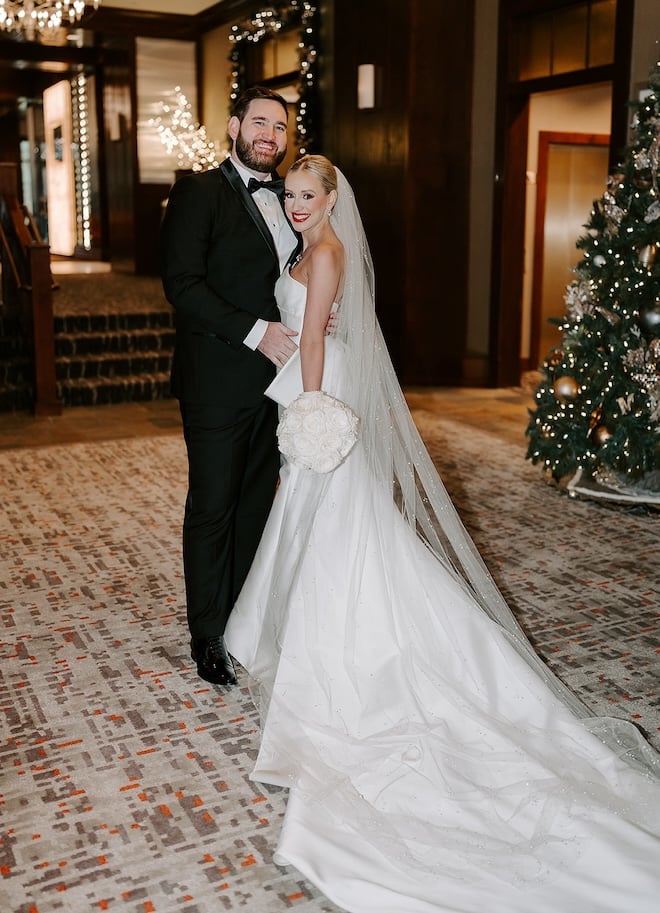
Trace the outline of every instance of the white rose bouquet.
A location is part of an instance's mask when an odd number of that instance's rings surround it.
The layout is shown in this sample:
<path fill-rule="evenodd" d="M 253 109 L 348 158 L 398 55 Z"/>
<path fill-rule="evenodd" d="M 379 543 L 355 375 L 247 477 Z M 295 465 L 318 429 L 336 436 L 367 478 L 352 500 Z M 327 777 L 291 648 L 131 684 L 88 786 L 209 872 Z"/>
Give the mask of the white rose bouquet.
<path fill-rule="evenodd" d="M 309 391 L 298 395 L 283 412 L 277 430 L 279 449 L 288 461 L 297 466 L 326 474 L 339 466 L 351 451 L 358 438 L 359 419 L 347 405 L 321 391 Z"/>

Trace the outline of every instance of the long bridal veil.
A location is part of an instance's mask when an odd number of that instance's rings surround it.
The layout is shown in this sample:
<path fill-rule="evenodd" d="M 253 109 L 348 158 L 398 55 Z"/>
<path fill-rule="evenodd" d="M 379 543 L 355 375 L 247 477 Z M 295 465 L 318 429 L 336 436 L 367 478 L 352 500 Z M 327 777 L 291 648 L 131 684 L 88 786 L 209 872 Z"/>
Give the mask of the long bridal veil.
<path fill-rule="evenodd" d="M 512 913 L 584 909 L 620 912 L 630 898 L 635 909 L 655 910 L 660 757 L 630 722 L 595 716 L 537 657 L 467 534 L 415 427 L 389 357 L 375 313 L 374 270 L 351 187 L 338 171 L 338 199 L 330 219 L 345 249 L 345 275 L 333 345 L 327 346 L 322 389 L 348 404 L 360 418 L 360 440 L 334 472 L 319 474 L 287 464 L 255 560 L 226 628 L 228 648 L 248 672 L 251 691 L 261 717 L 261 739 L 252 779 L 290 789 L 277 852 L 343 907 L 353 910 L 494 910 Z M 285 271 L 275 292 L 285 324 L 301 329 L 306 301 L 305 288 Z"/>
<path fill-rule="evenodd" d="M 374 271 L 368 244 L 351 187 L 343 174 L 337 168 L 338 198 L 330 220 L 345 249 L 345 285 L 338 317 L 336 336 L 343 344 L 346 353 L 345 368 L 347 375 L 341 379 L 342 396 L 361 419 L 361 445 L 377 488 L 395 501 L 401 515 L 433 554 L 473 597 L 484 612 L 504 630 L 517 652 L 571 711 L 596 735 L 618 754 L 625 757 L 632 763 L 660 776 L 660 757 L 645 741 L 634 725 L 622 720 L 598 717 L 554 675 L 535 653 L 497 587 L 460 519 L 415 426 L 398 382 L 376 317 Z"/>

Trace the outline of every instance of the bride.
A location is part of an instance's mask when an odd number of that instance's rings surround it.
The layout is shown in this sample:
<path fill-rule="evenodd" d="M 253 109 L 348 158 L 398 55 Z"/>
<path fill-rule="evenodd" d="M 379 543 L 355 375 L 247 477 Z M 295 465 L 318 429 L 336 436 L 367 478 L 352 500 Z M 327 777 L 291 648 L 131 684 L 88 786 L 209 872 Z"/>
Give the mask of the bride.
<path fill-rule="evenodd" d="M 261 715 L 262 737 L 253 779 L 289 788 L 287 808 L 275 862 L 293 865 L 333 901 L 352 913 L 646 913 L 657 911 L 660 892 L 660 758 L 628 722 L 596 717 L 555 678 L 531 648 L 469 539 L 415 428 L 400 390 L 375 316 L 373 268 L 358 212 L 347 179 L 323 156 L 303 156 L 286 176 L 285 207 L 303 239 L 302 257 L 279 280 L 275 292 L 285 325 L 299 329 L 303 401 L 320 389 L 349 406 L 360 419 L 359 441 L 335 471 L 320 473 L 285 462 L 277 495 L 253 566 L 229 621 L 225 636 L 231 654 L 246 668 Z M 334 337 L 323 334 L 331 311 L 336 311 Z"/>

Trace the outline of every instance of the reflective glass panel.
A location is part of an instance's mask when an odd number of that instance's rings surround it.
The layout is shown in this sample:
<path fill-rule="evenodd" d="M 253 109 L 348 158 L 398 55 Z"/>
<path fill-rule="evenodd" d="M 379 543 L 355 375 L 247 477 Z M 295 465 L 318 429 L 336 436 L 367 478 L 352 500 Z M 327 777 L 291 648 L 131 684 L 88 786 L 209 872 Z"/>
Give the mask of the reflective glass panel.
<path fill-rule="evenodd" d="M 519 52 L 518 80 L 525 80 L 545 77 L 551 75 L 552 23 L 552 17 L 548 15 L 539 15 L 520 23 L 518 34 Z"/>
<path fill-rule="evenodd" d="M 555 12 L 553 19 L 553 50 L 552 71 L 553 75 L 584 69 L 587 65 L 587 39 L 588 5 L 583 4 L 576 7 L 568 8 Z"/>
<path fill-rule="evenodd" d="M 588 67 L 595 67 L 613 63 L 614 57 L 615 26 L 616 16 L 616 0 L 593 0 L 591 7 L 588 52 Z"/>

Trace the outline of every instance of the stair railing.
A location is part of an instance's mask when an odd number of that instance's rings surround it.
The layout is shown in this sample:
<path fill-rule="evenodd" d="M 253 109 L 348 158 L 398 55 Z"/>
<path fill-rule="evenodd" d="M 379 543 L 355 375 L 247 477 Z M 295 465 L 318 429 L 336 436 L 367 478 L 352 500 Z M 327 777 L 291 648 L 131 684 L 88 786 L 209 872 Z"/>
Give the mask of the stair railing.
<path fill-rule="evenodd" d="M 18 315 L 20 324 L 31 345 L 34 364 L 34 415 L 60 415 L 63 406 L 57 395 L 53 304 L 52 293 L 54 285 L 51 272 L 49 245 L 42 240 L 35 222 L 26 207 L 19 203 L 17 164 L 0 164 L 0 254 L 2 258 L 3 292 L 4 304 Z"/>

